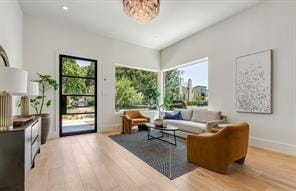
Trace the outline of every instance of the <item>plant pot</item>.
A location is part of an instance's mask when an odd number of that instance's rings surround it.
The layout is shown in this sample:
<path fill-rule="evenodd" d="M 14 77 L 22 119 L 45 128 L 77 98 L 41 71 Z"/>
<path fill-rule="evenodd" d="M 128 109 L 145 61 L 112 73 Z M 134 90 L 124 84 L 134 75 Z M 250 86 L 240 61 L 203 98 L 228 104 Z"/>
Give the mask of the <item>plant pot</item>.
<path fill-rule="evenodd" d="M 162 119 L 157 119 L 154 121 L 154 125 L 157 127 L 162 127 L 164 122 Z"/>
<path fill-rule="evenodd" d="M 41 144 L 45 144 L 47 140 L 49 132 L 50 126 L 50 114 L 42 114 L 38 116 L 42 117 L 41 118 Z"/>

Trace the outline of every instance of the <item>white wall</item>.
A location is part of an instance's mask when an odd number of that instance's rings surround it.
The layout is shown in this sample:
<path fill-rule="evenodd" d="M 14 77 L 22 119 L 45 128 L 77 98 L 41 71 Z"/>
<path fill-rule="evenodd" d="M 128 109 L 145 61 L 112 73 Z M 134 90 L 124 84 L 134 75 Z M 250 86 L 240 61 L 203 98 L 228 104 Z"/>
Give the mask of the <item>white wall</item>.
<path fill-rule="evenodd" d="M 22 68 L 23 62 L 23 14 L 19 4 L 17 0 L 1 0 L 0 3 L 0 44 L 5 50 L 8 56 L 9 62 L 10 62 L 10 66 L 15 67 Z M 13 115 L 18 113 L 16 96 L 13 100 Z"/>
<path fill-rule="evenodd" d="M 161 68 L 165 69 L 208 56 L 209 60 L 209 108 L 223 111 L 228 117 L 231 122 L 248 121 L 251 125 L 251 144 L 270 149 L 283 152 L 296 154 L 296 53 L 296 1 L 268 1 L 244 12 L 212 27 L 166 49 L 161 52 Z M 273 103 L 274 113 L 270 115 L 238 113 L 235 110 L 235 58 L 242 55 L 266 49 L 273 49 L 274 53 L 273 60 L 273 67 L 274 71 L 273 76 Z"/>
<path fill-rule="evenodd" d="M 58 25 L 45 20 L 40 20 L 29 16 L 25 16 L 24 21 L 24 68 L 29 71 L 31 80 L 35 78 L 35 73 L 45 73 L 54 76 L 58 79 L 58 55 L 59 53 L 82 57 L 90 58 L 98 60 L 98 129 L 102 131 L 108 131 L 121 125 L 120 115 L 115 113 L 114 102 L 115 104 L 115 64 L 127 65 L 136 67 L 140 67 L 155 70 L 159 70 L 160 66 L 160 53 L 156 51 L 113 39 L 96 35 L 92 33 L 86 32 L 81 29 Z M 55 100 L 57 105 L 46 111 L 51 113 L 53 117 L 50 133 L 50 137 L 58 137 L 58 124 L 54 124 L 54 115 L 56 120 L 58 119 L 58 96 L 56 95 Z M 52 92 L 49 97 L 55 97 Z"/>

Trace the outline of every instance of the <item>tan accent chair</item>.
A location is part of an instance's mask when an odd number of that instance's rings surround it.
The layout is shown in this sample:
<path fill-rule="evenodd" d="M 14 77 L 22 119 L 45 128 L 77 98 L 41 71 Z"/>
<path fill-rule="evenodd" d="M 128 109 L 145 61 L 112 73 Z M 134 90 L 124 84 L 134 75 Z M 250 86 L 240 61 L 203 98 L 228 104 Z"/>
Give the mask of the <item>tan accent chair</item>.
<path fill-rule="evenodd" d="M 240 164 L 243 164 L 246 156 L 248 147 L 249 131 L 249 125 L 246 123 L 242 123 L 238 124 L 232 124 L 225 127 L 221 130 L 216 133 L 208 133 L 197 135 L 188 135 L 187 140 L 187 157 L 188 161 L 192 162 L 200 166 L 210 170 L 224 174 L 227 174 L 228 168 L 232 162 L 236 162 Z"/>
<path fill-rule="evenodd" d="M 135 110 L 130 110 L 132 111 L 124 111 L 124 127 L 125 133 L 131 134 L 133 125 L 134 126 L 138 126 L 140 128 L 146 124 L 144 123 L 146 123 L 150 122 L 150 118 L 145 116 L 139 111 Z"/>

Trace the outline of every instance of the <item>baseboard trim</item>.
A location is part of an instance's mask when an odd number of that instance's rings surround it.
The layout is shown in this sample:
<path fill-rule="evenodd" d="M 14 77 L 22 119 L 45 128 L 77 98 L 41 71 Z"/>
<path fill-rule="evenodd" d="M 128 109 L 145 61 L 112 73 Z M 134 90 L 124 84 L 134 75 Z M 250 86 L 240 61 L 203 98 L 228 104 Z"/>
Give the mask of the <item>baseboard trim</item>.
<path fill-rule="evenodd" d="M 106 124 L 102 125 L 102 127 L 99 132 L 105 132 L 116 131 L 121 130 L 122 124 L 120 123 L 116 123 L 118 124 Z"/>
<path fill-rule="evenodd" d="M 291 155 L 296 156 L 296 145 L 284 143 L 278 141 L 274 141 L 266 139 L 254 137 L 250 137 L 250 138 L 249 142 L 251 146 L 259 147 L 260 148 L 277 152 L 285 154 L 287 154 Z"/>

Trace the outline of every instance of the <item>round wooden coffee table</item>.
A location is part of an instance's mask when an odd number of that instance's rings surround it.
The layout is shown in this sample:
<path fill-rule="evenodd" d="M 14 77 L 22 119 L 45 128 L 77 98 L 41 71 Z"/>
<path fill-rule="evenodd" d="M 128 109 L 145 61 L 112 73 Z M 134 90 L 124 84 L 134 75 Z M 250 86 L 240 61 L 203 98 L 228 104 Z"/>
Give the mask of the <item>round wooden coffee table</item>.
<path fill-rule="evenodd" d="M 175 146 L 177 146 L 176 138 L 176 134 L 175 132 L 179 130 L 179 128 L 171 125 L 168 125 L 161 127 L 156 126 L 152 123 L 147 123 L 144 125 L 148 128 L 147 139 L 147 140 L 151 140 L 155 139 L 165 142 L 169 144 L 171 144 Z M 166 141 L 168 140 L 163 139 L 164 135 L 165 130 L 166 131 L 169 132 L 173 132 L 174 142 Z M 161 131 L 161 136 L 152 136 L 150 132 L 151 132 L 151 129 L 154 129 L 159 131 L 160 133 Z M 170 135 L 169 133 L 168 135 Z"/>

